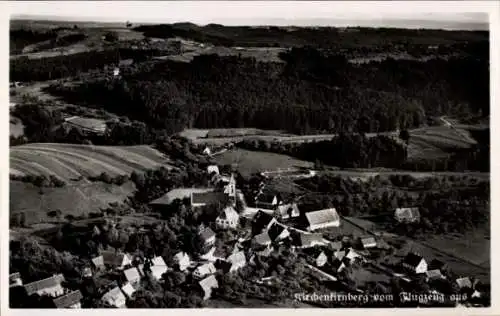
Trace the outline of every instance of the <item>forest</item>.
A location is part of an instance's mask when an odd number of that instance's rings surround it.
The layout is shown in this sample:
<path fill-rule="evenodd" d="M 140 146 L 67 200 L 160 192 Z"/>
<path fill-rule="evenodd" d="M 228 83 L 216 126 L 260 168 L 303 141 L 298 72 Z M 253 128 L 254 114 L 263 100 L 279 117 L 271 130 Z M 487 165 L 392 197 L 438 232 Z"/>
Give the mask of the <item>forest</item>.
<path fill-rule="evenodd" d="M 349 64 L 343 56 L 327 56 L 312 48 L 295 48 L 282 56 L 286 64 L 256 62 L 256 59 L 210 55 L 197 56 L 191 63 L 179 63 L 171 61 L 145 64 L 137 67 L 119 81 L 99 80 L 72 87 L 53 85 L 47 91 L 72 103 L 92 107 L 103 107 L 108 111 L 144 122 L 152 128 L 163 129 L 170 133 L 178 132 L 186 127 L 209 128 L 252 127 L 266 129 L 278 129 L 300 134 L 324 133 L 383 132 L 416 127 L 426 122 L 428 117 L 438 115 L 458 115 L 465 117 L 489 115 L 489 68 L 487 60 L 472 58 L 437 59 L 428 61 L 392 60 L 357 65 Z"/>

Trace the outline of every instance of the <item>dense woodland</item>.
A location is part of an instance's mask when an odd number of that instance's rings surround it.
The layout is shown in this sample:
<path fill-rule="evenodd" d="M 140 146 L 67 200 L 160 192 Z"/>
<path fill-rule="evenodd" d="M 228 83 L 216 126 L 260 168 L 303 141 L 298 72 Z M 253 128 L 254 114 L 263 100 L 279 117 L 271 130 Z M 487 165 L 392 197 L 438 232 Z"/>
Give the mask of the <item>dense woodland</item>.
<path fill-rule="evenodd" d="M 463 58 L 430 60 L 426 62 L 403 60 L 389 60 L 353 66 L 342 56 L 325 56 L 313 48 L 297 48 L 282 56 L 286 64 L 262 63 L 249 58 L 225 57 L 214 55 L 197 56 L 191 63 L 161 62 L 155 64 L 149 63 L 137 68 L 120 80 L 87 82 L 75 87 L 52 86 L 48 91 L 64 98 L 72 103 L 95 107 L 103 107 L 108 111 L 142 121 L 154 128 L 165 129 L 170 133 L 179 131 L 186 127 L 212 128 L 235 127 L 253 127 L 267 129 L 279 129 L 301 134 L 328 132 L 380 132 L 419 126 L 430 116 L 443 114 L 468 116 L 475 115 L 489 116 L 489 71 L 487 59 Z"/>

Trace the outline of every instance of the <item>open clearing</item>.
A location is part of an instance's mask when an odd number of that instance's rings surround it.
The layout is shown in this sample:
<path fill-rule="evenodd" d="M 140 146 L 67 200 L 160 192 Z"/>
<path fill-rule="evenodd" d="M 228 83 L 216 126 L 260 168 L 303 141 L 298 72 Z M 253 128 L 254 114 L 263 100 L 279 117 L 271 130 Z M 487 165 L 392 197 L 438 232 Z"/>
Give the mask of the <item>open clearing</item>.
<path fill-rule="evenodd" d="M 53 211 L 60 210 L 64 216 L 69 215 L 78 216 L 95 212 L 99 213 L 101 209 L 107 208 L 110 203 L 118 202 L 122 202 L 135 191 L 135 185 L 130 181 L 120 186 L 98 182 L 65 187 L 61 188 L 45 188 L 41 189 L 31 184 L 18 181 L 10 181 L 10 214 L 25 213 L 27 225 L 48 221 L 48 212 Z"/>
<path fill-rule="evenodd" d="M 237 164 L 237 168 L 244 176 L 248 176 L 254 173 L 270 170 L 298 167 L 312 168 L 313 163 L 296 159 L 290 156 L 273 153 L 254 151 L 239 149 L 233 149 L 216 156 L 215 159 L 218 165 L 224 165 Z"/>
<path fill-rule="evenodd" d="M 149 169 L 155 169 L 163 166 L 169 168 L 169 159 L 158 151 L 148 146 L 102 146 L 67 144 L 41 143 L 10 147 L 10 167 L 11 173 L 20 173 L 28 175 L 53 175 L 65 181 L 75 181 L 81 177 L 94 177 L 104 172 L 111 176 L 128 175 L 134 171 L 140 172 Z"/>

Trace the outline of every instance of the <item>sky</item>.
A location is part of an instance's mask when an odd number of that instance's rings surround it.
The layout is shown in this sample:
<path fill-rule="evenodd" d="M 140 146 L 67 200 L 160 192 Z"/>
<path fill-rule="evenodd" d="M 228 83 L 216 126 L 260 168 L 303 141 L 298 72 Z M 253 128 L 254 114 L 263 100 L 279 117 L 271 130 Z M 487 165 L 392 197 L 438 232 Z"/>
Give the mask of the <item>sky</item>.
<path fill-rule="evenodd" d="M 157 23 L 190 22 L 198 24 L 218 23 L 228 25 L 321 25 L 344 26 L 352 25 L 367 26 L 391 26 L 404 27 L 406 22 L 411 27 L 456 28 L 461 25 L 476 28 L 480 25 L 487 28 L 488 18 L 484 8 L 488 6 L 488 1 L 428 2 L 416 1 L 363 2 L 321 1 L 316 2 L 288 1 L 144 1 L 44 1 L 38 2 L 10 1 L 9 6 L 11 18 L 34 18 L 79 21 L 120 22 L 129 21 L 137 23 Z"/>

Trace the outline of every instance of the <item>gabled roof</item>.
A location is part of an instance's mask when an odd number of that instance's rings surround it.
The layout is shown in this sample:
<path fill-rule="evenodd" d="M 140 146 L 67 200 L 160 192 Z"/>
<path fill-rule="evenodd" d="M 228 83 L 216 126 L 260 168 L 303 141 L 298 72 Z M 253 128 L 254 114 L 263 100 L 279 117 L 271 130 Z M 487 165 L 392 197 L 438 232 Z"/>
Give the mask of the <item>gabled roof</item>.
<path fill-rule="evenodd" d="M 194 204 L 211 204 L 221 202 L 223 202 L 227 200 L 227 196 L 222 192 L 214 191 L 212 192 L 193 192 L 191 195 L 191 203 Z"/>
<path fill-rule="evenodd" d="M 151 261 L 151 263 L 155 266 L 166 266 L 166 264 L 163 258 L 164 257 L 158 256 L 156 257 L 154 257 Z"/>
<path fill-rule="evenodd" d="M 112 304 L 116 301 L 119 300 L 126 300 L 125 296 L 124 295 L 121 291 L 119 287 L 115 287 L 109 291 L 105 294 L 103 295 L 102 300 L 103 300 Z"/>
<path fill-rule="evenodd" d="M 67 308 L 80 302 L 83 297 L 82 293 L 78 290 L 76 290 L 54 299 L 53 300 L 54 305 L 58 308 Z"/>
<path fill-rule="evenodd" d="M 472 288 L 472 283 L 469 277 L 463 277 L 465 278 L 460 278 L 456 279 L 456 282 L 460 288 Z"/>
<path fill-rule="evenodd" d="M 16 272 L 9 275 L 9 280 L 11 281 L 21 278 L 21 276 L 19 272 Z"/>
<path fill-rule="evenodd" d="M 200 286 L 204 291 L 206 293 L 210 293 L 212 288 L 218 288 L 218 283 L 214 275 L 211 275 L 203 279 L 198 282 Z"/>
<path fill-rule="evenodd" d="M 277 198 L 278 196 L 277 194 L 270 192 L 260 192 L 256 197 L 256 202 L 261 203 L 271 204 L 273 202 L 274 198 Z"/>
<path fill-rule="evenodd" d="M 124 259 L 127 255 L 125 253 L 121 253 L 114 251 L 102 251 L 101 253 L 105 265 L 118 266 L 120 266 L 124 260 Z"/>
<path fill-rule="evenodd" d="M 345 257 L 346 253 L 346 251 L 344 250 L 340 250 L 335 252 L 334 253 L 334 257 L 339 260 L 341 260 Z"/>
<path fill-rule="evenodd" d="M 201 238 L 205 241 L 206 241 L 216 236 L 215 232 L 209 227 L 203 227 L 199 229 L 199 234 Z"/>
<path fill-rule="evenodd" d="M 284 226 L 276 223 L 275 223 L 269 228 L 268 233 L 269 237 L 274 241 L 279 235 L 283 233 L 286 229 Z"/>
<path fill-rule="evenodd" d="M 307 234 L 303 233 L 301 234 L 300 235 L 300 240 L 301 246 L 310 246 L 315 242 L 319 243 L 323 243 L 323 238 L 322 234 L 318 233 Z"/>
<path fill-rule="evenodd" d="M 430 270 L 438 269 L 441 270 L 447 265 L 445 263 L 437 259 L 434 259 L 429 263 L 428 268 Z"/>
<path fill-rule="evenodd" d="M 290 203 L 292 204 L 286 204 L 278 205 L 277 209 L 278 213 L 282 216 L 288 216 L 290 212 L 290 214 L 297 213 L 295 214 L 300 213 L 298 207 L 299 206 L 295 203 Z"/>
<path fill-rule="evenodd" d="M 419 263 L 423 260 L 423 257 L 414 253 L 408 253 L 403 260 L 403 263 L 407 264 L 412 267 L 417 267 Z"/>
<path fill-rule="evenodd" d="M 131 298 L 133 294 L 136 290 L 133 288 L 131 284 L 127 282 L 121 289 L 127 297 Z"/>
<path fill-rule="evenodd" d="M 426 271 L 426 276 L 430 279 L 442 278 L 443 276 L 440 270 L 438 269 L 432 269 L 434 270 L 430 270 Z"/>
<path fill-rule="evenodd" d="M 252 222 L 253 222 L 253 227 L 258 230 L 268 226 L 271 221 L 275 220 L 273 216 L 264 212 L 260 210 L 254 215 Z"/>
<path fill-rule="evenodd" d="M 371 237 L 366 237 L 361 239 L 361 242 L 364 247 L 372 245 L 376 245 L 377 243 L 374 237 L 370 236 Z"/>
<path fill-rule="evenodd" d="M 337 221 L 339 220 L 339 216 L 335 208 L 329 208 L 331 209 L 327 209 L 316 211 L 306 213 L 305 215 L 309 224 L 312 225 L 316 225 L 328 223 Z"/>
<path fill-rule="evenodd" d="M 336 249 L 338 250 L 342 249 L 343 245 L 341 241 L 336 241 L 331 243 L 330 244 L 330 248 L 332 249 Z"/>
<path fill-rule="evenodd" d="M 236 221 L 239 219 L 239 215 L 235 209 L 231 206 L 226 206 L 221 213 L 218 218 L 223 219 L 225 219 L 231 221 Z"/>
<path fill-rule="evenodd" d="M 270 243 L 271 243 L 271 239 L 268 233 L 266 232 L 264 232 L 260 234 L 255 236 L 253 239 L 254 242 L 260 245 L 266 245 Z"/>
<path fill-rule="evenodd" d="M 123 271 L 125 277 L 128 282 L 134 282 L 138 280 L 140 280 L 141 277 L 139 272 L 137 268 L 134 267 Z"/>
<path fill-rule="evenodd" d="M 196 268 L 196 272 L 197 270 L 199 274 L 204 276 L 205 275 L 212 274 L 216 272 L 216 269 L 213 263 L 208 263 L 201 265 Z"/>
<path fill-rule="evenodd" d="M 345 258 L 350 259 L 348 260 L 353 260 L 353 259 L 361 257 L 360 254 L 359 254 L 351 248 L 348 248 L 345 253 L 346 253 Z"/>
<path fill-rule="evenodd" d="M 104 266 L 104 260 L 102 255 L 99 256 L 91 259 L 92 262 L 95 267 L 100 267 Z"/>
<path fill-rule="evenodd" d="M 51 277 L 23 285 L 26 291 L 28 296 L 29 296 L 41 290 L 49 288 L 54 287 L 61 284 L 65 279 L 63 275 L 62 274 L 58 274 Z"/>
<path fill-rule="evenodd" d="M 174 256 L 174 260 L 178 261 L 185 260 L 190 260 L 189 255 L 187 253 L 183 252 L 179 252 L 175 255 Z"/>
<path fill-rule="evenodd" d="M 233 265 L 237 265 L 241 264 L 246 263 L 246 259 L 245 255 L 243 251 L 239 251 L 239 252 L 234 253 L 229 256 L 228 255 L 227 261 L 231 263 Z"/>
<path fill-rule="evenodd" d="M 410 221 L 417 220 L 420 218 L 420 214 L 418 208 L 397 208 L 395 211 L 395 215 L 399 218 L 403 218 Z"/>

